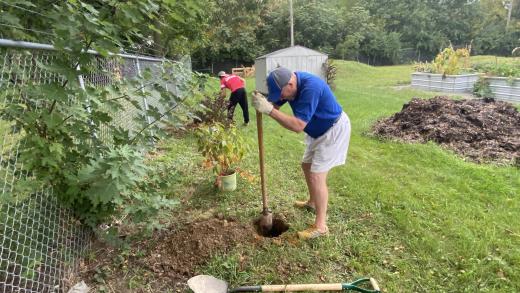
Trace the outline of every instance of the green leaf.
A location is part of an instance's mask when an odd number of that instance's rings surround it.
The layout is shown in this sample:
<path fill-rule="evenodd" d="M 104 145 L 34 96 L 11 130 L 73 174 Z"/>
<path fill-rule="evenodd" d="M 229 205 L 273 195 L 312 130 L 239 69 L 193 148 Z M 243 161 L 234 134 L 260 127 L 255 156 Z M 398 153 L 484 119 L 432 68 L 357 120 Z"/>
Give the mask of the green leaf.
<path fill-rule="evenodd" d="M 16 16 L 7 12 L 3 11 L 2 12 L 2 21 L 10 24 L 16 26 L 20 26 L 20 19 Z"/>

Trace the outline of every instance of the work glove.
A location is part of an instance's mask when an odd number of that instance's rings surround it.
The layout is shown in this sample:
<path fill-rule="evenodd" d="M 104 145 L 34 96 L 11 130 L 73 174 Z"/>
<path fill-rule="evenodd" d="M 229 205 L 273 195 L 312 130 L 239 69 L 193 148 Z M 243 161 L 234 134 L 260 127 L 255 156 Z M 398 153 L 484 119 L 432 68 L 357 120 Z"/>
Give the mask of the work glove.
<path fill-rule="evenodd" d="M 256 110 L 262 113 L 269 115 L 273 109 L 273 105 L 260 93 L 256 91 L 253 91 L 252 97 L 252 104 Z"/>

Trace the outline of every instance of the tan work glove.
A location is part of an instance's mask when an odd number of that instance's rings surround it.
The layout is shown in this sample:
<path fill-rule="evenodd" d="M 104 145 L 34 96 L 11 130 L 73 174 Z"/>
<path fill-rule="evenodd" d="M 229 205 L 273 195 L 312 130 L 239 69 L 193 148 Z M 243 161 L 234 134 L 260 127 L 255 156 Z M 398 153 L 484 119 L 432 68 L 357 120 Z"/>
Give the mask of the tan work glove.
<path fill-rule="evenodd" d="M 274 106 L 260 93 L 256 91 L 253 91 L 252 105 L 253 105 L 255 109 L 262 113 L 269 115 L 273 109 Z"/>

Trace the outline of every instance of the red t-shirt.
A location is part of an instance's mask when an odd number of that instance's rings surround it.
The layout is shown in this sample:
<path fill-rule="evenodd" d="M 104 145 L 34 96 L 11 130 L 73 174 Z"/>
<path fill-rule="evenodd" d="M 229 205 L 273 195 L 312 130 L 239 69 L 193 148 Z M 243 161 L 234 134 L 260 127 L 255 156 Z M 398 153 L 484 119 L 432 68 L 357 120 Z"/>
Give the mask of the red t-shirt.
<path fill-rule="evenodd" d="M 240 77 L 235 75 L 226 75 L 220 79 L 221 87 L 221 89 L 226 88 L 230 89 L 232 93 L 233 92 L 237 90 L 244 87 L 244 83 Z"/>

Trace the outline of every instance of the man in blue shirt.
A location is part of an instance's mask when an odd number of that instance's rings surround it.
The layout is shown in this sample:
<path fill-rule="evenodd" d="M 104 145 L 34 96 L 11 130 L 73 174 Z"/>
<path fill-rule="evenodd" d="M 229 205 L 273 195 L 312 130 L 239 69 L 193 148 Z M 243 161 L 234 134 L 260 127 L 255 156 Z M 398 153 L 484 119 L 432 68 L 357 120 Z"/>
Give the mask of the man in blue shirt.
<path fill-rule="evenodd" d="M 302 166 L 309 192 L 309 199 L 305 201 L 296 201 L 295 206 L 316 212 L 316 218 L 313 226 L 303 231 L 298 232 L 298 236 L 303 239 L 310 239 L 327 235 L 329 231 L 326 222 L 328 199 L 327 174 L 333 167 L 345 164 L 349 143 L 351 128 L 349 118 L 336 100 L 329 86 L 321 78 L 305 72 L 293 72 L 283 67 L 278 67 L 269 74 L 266 80 L 268 88 L 268 99 L 258 92 L 253 93 L 253 105 L 259 112 L 269 115 L 285 128 L 298 133 L 305 132 L 306 149 L 302 161 Z M 294 117 L 277 110 L 287 102 L 291 106 Z"/>

